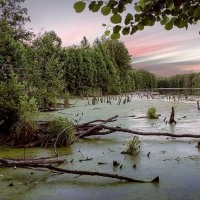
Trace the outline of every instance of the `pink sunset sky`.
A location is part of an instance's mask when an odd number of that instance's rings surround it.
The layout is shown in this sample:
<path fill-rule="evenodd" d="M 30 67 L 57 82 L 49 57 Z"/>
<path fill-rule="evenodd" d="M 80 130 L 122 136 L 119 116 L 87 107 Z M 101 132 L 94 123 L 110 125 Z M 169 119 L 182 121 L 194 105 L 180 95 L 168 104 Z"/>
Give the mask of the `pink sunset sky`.
<path fill-rule="evenodd" d="M 161 25 L 157 24 L 152 27 L 148 27 L 132 36 L 121 37 L 121 39 L 125 44 L 129 51 L 129 52 L 132 57 L 132 63 L 134 68 L 140 68 L 148 70 L 159 76 L 167 76 L 186 73 L 196 72 L 200 72 L 200 36 L 199 34 L 200 28 L 199 24 L 189 27 L 188 30 L 182 29 L 181 30 L 175 29 L 167 32 Z M 85 35 L 91 44 L 97 37 L 101 37 L 104 33 L 105 29 L 102 25 L 103 23 L 110 24 L 109 20 L 109 16 L 103 16 L 99 13 L 94 13 L 90 12 L 86 9 L 83 13 L 78 14 L 73 10 L 73 5 L 76 0 L 26 0 L 24 6 L 28 8 L 29 14 L 31 18 L 31 22 L 26 25 L 27 28 L 32 28 L 35 33 L 42 31 L 48 31 L 54 30 L 63 41 L 63 46 L 79 45 L 83 37 Z M 133 6 L 129 6 L 129 10 L 133 9 Z"/>

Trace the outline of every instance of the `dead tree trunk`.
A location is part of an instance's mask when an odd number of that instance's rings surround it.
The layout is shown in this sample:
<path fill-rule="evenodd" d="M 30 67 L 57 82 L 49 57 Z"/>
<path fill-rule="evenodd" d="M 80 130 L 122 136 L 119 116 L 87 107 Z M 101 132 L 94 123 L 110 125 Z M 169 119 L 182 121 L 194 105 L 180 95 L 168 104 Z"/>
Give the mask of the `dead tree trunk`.
<path fill-rule="evenodd" d="M 175 116 L 175 111 L 174 107 L 172 107 L 171 116 L 170 117 L 169 124 L 171 124 L 175 123 L 176 125 L 176 122 L 174 118 Z"/>
<path fill-rule="evenodd" d="M 200 104 L 198 99 L 197 104 L 198 110 L 200 110 Z"/>

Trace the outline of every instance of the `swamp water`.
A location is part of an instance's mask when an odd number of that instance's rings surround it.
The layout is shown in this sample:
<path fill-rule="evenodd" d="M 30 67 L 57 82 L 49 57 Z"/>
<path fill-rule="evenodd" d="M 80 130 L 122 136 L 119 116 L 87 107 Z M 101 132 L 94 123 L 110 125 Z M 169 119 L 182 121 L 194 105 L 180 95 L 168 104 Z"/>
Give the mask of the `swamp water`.
<path fill-rule="evenodd" d="M 141 148 L 141 153 L 136 156 L 121 155 L 121 151 L 126 150 L 127 140 L 133 137 L 133 135 L 126 133 L 119 132 L 104 136 L 97 136 L 82 140 L 68 147 L 56 149 L 61 154 L 69 153 L 70 155 L 63 157 L 68 163 L 61 166 L 67 169 L 74 169 L 115 173 L 141 179 L 148 179 L 160 176 L 160 183 L 129 183 L 107 178 L 69 175 L 60 175 L 42 171 L 36 171 L 28 169 L 0 169 L 0 200 L 58 200 L 66 200 L 113 199 L 113 200 L 122 199 L 132 200 L 136 199 L 147 200 L 145 199 L 180 200 L 193 200 L 200 199 L 200 153 L 196 147 L 198 140 L 189 138 L 178 139 L 163 137 L 140 137 L 142 143 Z M 40 118 L 47 119 L 57 116 L 65 117 L 69 116 L 80 123 L 90 121 L 96 119 L 105 119 L 117 115 L 121 117 L 115 122 L 108 124 L 110 125 L 148 132 L 163 132 L 200 134 L 199 128 L 200 124 L 200 111 L 197 110 L 196 101 L 192 102 L 170 102 L 162 100 L 148 100 L 136 98 L 129 103 L 122 105 L 117 105 L 116 101 L 111 105 L 104 103 L 100 103 L 94 106 L 88 105 L 86 100 L 80 100 L 74 101 L 75 106 L 71 108 L 51 114 L 43 114 Z M 32 149 L 26 149 L 26 157 L 41 157 L 54 155 L 54 149 L 49 149 L 34 148 Z M 24 154 L 23 149 L 19 149 L 0 147 L 0 157 L 22 158 Z M 122 117 L 131 115 L 142 116 L 146 115 L 148 107 L 156 107 L 158 112 L 161 116 L 158 120 L 140 119 L 134 119 L 130 117 Z M 164 122 L 165 117 L 169 119 L 172 106 L 175 106 L 177 125 L 171 126 Z M 118 168 L 114 168 L 112 163 L 115 159 L 123 165 L 122 169 Z M 88 157 L 94 159 L 86 162 L 79 162 L 79 160 Z M 98 162 L 108 163 L 106 165 L 98 165 Z M 146 156 L 150 151 L 150 157 Z M 132 166 L 136 164 L 136 169 Z"/>

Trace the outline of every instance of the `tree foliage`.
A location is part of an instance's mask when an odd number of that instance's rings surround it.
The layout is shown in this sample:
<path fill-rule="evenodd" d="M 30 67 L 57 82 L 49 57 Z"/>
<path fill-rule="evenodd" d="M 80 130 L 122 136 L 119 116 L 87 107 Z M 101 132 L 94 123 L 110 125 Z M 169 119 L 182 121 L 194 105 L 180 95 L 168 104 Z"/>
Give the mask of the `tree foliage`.
<path fill-rule="evenodd" d="M 188 74 L 178 75 L 170 77 L 162 78 L 158 78 L 158 87 L 161 88 L 193 88 L 200 88 L 200 73 L 190 73 L 192 74 Z"/>
<path fill-rule="evenodd" d="M 32 47 L 33 55 L 32 59 L 33 61 L 32 66 L 37 75 L 33 81 L 36 88 L 36 97 L 39 103 L 42 107 L 47 107 L 55 103 L 57 96 L 58 98 L 63 91 L 64 87 L 63 72 L 64 74 L 63 68 L 63 64 L 61 61 L 61 40 L 56 34 L 54 31 L 49 31 L 51 32 L 46 32 L 42 35 L 37 37 L 33 42 Z"/>
<path fill-rule="evenodd" d="M 10 133 L 16 125 L 17 123 L 19 126 L 19 122 L 22 124 L 31 122 L 34 118 L 36 113 L 37 113 L 36 100 L 32 98 L 27 95 L 25 87 L 25 83 L 20 83 L 18 77 L 15 73 L 13 73 L 5 80 L 7 81 L 0 81 L 0 129 Z"/>
<path fill-rule="evenodd" d="M 74 8 L 77 13 L 81 12 L 85 9 L 87 4 L 90 11 L 95 12 L 100 12 L 104 15 L 110 15 L 110 20 L 113 25 L 112 30 L 108 30 L 104 33 L 107 35 L 111 34 L 111 39 L 118 39 L 120 36 L 120 34 L 126 35 L 135 33 L 142 30 L 147 26 L 153 26 L 157 22 L 164 26 L 166 30 L 171 30 L 175 26 L 179 28 L 185 28 L 187 29 L 189 25 L 196 24 L 200 19 L 200 7 L 199 0 L 154 0 L 156 1 L 148 0 L 138 0 L 135 4 L 133 0 L 123 0 L 93 1 L 82 1 L 78 1 L 74 4 Z M 132 9 L 129 13 L 130 8 Z"/>
<path fill-rule="evenodd" d="M 122 92 L 127 92 L 134 91 L 136 88 L 140 89 L 156 87 L 156 77 L 152 74 L 143 70 L 136 70 L 132 69 L 130 56 L 126 48 L 122 42 L 102 38 L 94 40 L 94 46 L 86 48 L 82 46 L 82 41 L 80 47 L 63 48 L 62 53 L 62 59 L 64 71 L 64 78 L 67 91 L 76 95 L 92 95 L 93 91 L 103 94 L 119 94 Z M 136 77 L 141 76 L 140 80 Z"/>
<path fill-rule="evenodd" d="M 25 23 L 30 21 L 30 19 L 28 15 L 28 10 L 22 6 L 25 0 L 0 0 L 0 20 L 2 21 L 6 21 L 9 27 L 12 27 L 13 31 L 13 37 L 16 39 L 30 39 L 30 37 L 32 34 L 31 32 L 27 31 L 24 27 Z"/>

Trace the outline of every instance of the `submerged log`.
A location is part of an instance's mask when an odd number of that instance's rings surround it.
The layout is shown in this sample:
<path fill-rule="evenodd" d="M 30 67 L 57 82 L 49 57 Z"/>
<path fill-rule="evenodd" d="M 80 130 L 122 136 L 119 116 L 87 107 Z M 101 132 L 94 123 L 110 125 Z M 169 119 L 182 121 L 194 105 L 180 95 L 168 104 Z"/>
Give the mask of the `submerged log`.
<path fill-rule="evenodd" d="M 159 182 L 159 178 L 158 176 L 153 179 L 149 180 L 144 180 L 134 179 L 129 177 L 123 176 L 117 174 L 113 174 L 100 172 L 96 172 L 77 170 L 70 170 L 56 167 L 51 164 L 59 164 L 65 162 L 62 160 L 49 160 L 43 159 L 23 160 L 18 160 L 10 159 L 0 158 L 0 166 L 7 167 L 14 167 L 27 168 L 31 167 L 32 169 L 36 168 L 37 169 L 39 168 L 48 169 L 54 172 L 59 172 L 69 174 L 83 175 L 90 176 L 97 176 L 101 177 L 112 178 L 126 181 L 130 182 L 147 183 L 157 183 Z"/>
<path fill-rule="evenodd" d="M 64 108 L 53 108 L 49 107 L 51 108 L 45 108 L 38 110 L 41 112 L 53 112 L 57 111 L 64 110 Z"/>
<path fill-rule="evenodd" d="M 64 163 L 64 160 L 57 160 L 59 159 L 49 160 L 44 158 L 40 159 L 10 159 L 0 158 L 0 165 L 7 166 L 30 166 L 40 164 L 44 165 L 51 164 L 59 164 Z"/>

